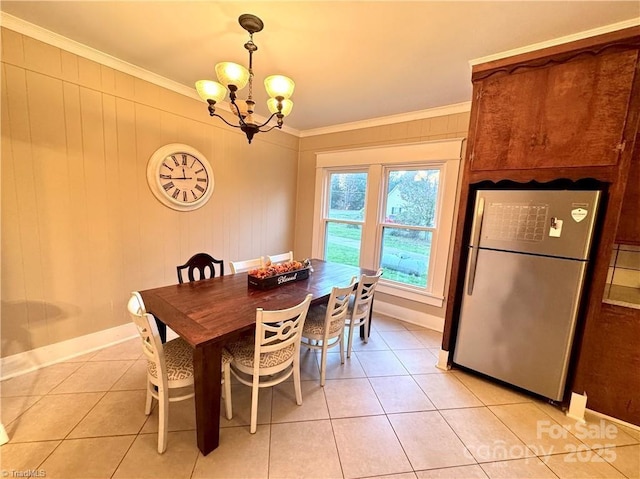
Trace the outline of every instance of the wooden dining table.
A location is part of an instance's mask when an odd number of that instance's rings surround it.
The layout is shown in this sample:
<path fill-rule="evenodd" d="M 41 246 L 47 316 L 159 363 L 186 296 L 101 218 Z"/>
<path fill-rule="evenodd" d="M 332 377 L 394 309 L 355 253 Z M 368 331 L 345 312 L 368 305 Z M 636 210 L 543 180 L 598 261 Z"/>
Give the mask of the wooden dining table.
<path fill-rule="evenodd" d="M 205 456 L 219 446 L 221 388 L 221 354 L 224 345 L 255 329 L 256 309 L 273 310 L 289 308 L 303 301 L 307 294 L 312 294 L 312 304 L 326 303 L 333 287 L 347 285 L 353 277 L 359 278 L 361 274 L 372 275 L 374 271 L 357 267 L 313 259 L 308 279 L 287 283 L 272 289 L 263 290 L 248 286 L 248 273 L 240 273 L 182 284 L 178 284 L 140 291 L 148 312 L 152 313 L 160 322 L 169 327 L 193 347 L 194 382 L 197 441 L 198 448 Z"/>

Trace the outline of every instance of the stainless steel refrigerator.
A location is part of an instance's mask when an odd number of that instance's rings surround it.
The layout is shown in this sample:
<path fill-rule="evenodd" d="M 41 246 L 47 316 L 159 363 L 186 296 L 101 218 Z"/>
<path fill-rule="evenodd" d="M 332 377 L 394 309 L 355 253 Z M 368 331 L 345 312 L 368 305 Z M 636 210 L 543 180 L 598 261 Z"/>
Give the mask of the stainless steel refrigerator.
<path fill-rule="evenodd" d="M 544 190 L 482 190 L 477 192 L 461 309 L 453 357 L 455 363 L 554 400 L 562 400 L 591 245 L 600 192 L 596 191 Z"/>

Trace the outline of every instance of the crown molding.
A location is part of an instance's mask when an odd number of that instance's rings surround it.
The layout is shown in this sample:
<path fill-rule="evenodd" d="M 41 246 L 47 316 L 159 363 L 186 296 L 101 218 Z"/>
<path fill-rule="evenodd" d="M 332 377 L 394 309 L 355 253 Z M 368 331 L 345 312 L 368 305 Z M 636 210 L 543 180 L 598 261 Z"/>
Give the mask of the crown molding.
<path fill-rule="evenodd" d="M 459 113 L 469 112 L 471 108 L 471 101 L 411 112 L 347 123 L 314 129 L 302 130 L 300 137 L 307 137 L 359 129 L 386 125 L 447 115 Z"/>
<path fill-rule="evenodd" d="M 584 39 L 640 25 L 640 18 L 638 18 L 604 26 L 549 40 L 510 50 L 470 60 L 469 63 L 470 67 L 481 64 L 535 51 Z"/>
<path fill-rule="evenodd" d="M 0 26 L 14 31 L 90 60 L 130 75 L 182 95 L 203 102 L 195 89 L 169 79 L 124 61 L 105 53 L 33 24 L 0 10 Z M 281 130 L 299 138 L 300 132 L 296 129 L 284 125 Z M 228 112 L 232 112 L 228 102 L 216 103 L 216 108 L 220 108 Z M 260 123 L 265 122 L 266 118 L 254 113 L 254 117 Z"/>

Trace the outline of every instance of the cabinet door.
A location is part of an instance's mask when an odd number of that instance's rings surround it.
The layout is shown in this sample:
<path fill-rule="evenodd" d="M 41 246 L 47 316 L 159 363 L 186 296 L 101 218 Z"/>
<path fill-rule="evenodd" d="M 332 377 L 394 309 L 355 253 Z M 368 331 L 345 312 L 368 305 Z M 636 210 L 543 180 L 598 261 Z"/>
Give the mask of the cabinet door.
<path fill-rule="evenodd" d="M 617 243 L 640 245 L 640 221 L 639 217 L 640 205 L 640 143 L 640 135 L 636 140 L 636 152 L 632 159 L 628 177 L 615 239 Z"/>
<path fill-rule="evenodd" d="M 617 164 L 632 86 L 638 50 L 612 51 L 599 54 L 583 54 L 567 62 L 536 68 L 523 66 L 508 74 L 499 73 L 482 80 L 478 90 L 480 97 L 476 99 L 478 111 L 473 142 L 471 170 L 491 170 L 591 166 L 609 166 Z"/>

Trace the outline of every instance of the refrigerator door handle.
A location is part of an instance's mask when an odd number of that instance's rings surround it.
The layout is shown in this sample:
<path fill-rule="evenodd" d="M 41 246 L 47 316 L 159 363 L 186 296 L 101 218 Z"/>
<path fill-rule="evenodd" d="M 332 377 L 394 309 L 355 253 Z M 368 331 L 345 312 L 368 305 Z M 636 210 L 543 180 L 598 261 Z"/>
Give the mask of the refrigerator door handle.
<path fill-rule="evenodd" d="M 478 252 L 482 227 L 482 223 L 484 214 L 484 207 L 485 201 L 483 197 L 479 197 L 474 220 L 474 226 L 472 232 L 471 253 L 469 261 L 469 266 L 467 288 L 467 294 L 472 295 L 474 284 L 478 256 Z"/>

